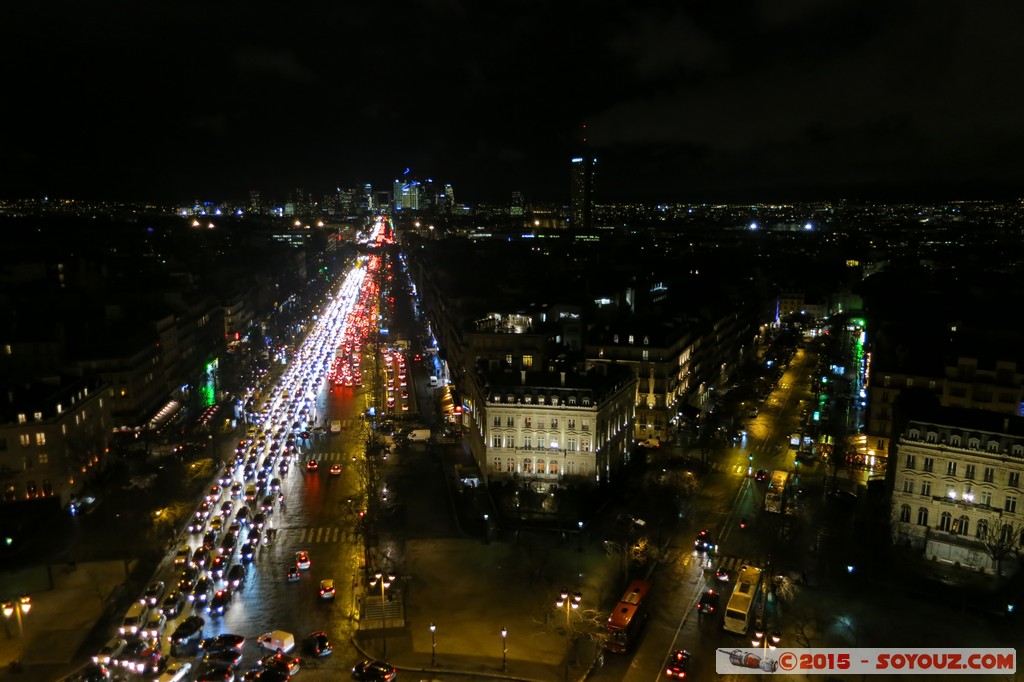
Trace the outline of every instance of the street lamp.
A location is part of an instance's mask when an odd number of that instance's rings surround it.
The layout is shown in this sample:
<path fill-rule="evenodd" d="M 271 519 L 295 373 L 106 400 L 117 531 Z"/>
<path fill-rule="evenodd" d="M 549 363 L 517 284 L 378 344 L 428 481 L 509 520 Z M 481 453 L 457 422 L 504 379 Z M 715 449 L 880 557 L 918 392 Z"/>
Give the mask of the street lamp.
<path fill-rule="evenodd" d="M 764 655 L 766 656 L 768 649 L 775 649 L 781 640 L 780 632 L 776 631 L 769 636 L 760 628 L 755 631 L 755 635 L 752 641 L 752 646 L 757 647 L 763 646 Z"/>
<path fill-rule="evenodd" d="M 506 627 L 504 625 L 501 630 L 502 644 L 502 652 L 503 656 L 502 661 L 502 671 L 505 672 L 507 671 L 507 637 L 508 632 Z"/>
<path fill-rule="evenodd" d="M 570 595 L 567 589 L 563 589 L 560 593 L 560 598 L 556 603 L 556 607 L 560 609 L 564 606 L 566 613 L 566 623 L 567 651 L 565 661 L 565 679 L 568 679 L 569 658 L 568 649 L 572 642 L 571 625 L 570 620 L 572 610 L 577 610 L 582 599 L 582 594 L 579 590 Z"/>
<path fill-rule="evenodd" d="M 432 621 L 429 627 L 431 633 L 432 647 L 432 653 L 431 666 L 434 667 L 436 660 L 436 643 L 435 636 L 436 626 Z"/>
<path fill-rule="evenodd" d="M 27 614 L 31 608 L 31 598 L 28 596 L 23 596 L 16 600 L 9 601 L 2 604 L 2 610 L 5 617 L 9 619 L 12 615 L 16 615 L 19 631 L 19 637 L 24 636 L 23 614 Z"/>
<path fill-rule="evenodd" d="M 566 615 L 567 637 L 569 633 L 571 611 L 578 609 L 582 598 L 581 592 L 577 591 L 570 596 L 569 592 L 564 588 L 560 594 L 560 598 L 556 603 L 556 607 L 560 609 L 564 606 L 566 611 Z"/>
<path fill-rule="evenodd" d="M 386 657 L 386 622 L 385 599 L 385 591 L 392 583 L 396 577 L 392 575 L 386 575 L 377 571 L 374 575 L 374 580 L 370 582 L 371 587 L 376 586 L 379 582 L 381 590 L 381 610 L 382 632 L 383 656 Z"/>

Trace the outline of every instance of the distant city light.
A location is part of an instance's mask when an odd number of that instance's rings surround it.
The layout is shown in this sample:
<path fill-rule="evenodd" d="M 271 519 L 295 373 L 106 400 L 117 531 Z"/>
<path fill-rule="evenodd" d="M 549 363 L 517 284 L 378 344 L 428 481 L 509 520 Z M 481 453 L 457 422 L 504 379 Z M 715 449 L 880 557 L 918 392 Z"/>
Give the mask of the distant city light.
<path fill-rule="evenodd" d="M 808 222 L 804 224 L 804 229 L 807 230 L 811 230 L 814 228 L 813 227 L 812 223 Z"/>
<path fill-rule="evenodd" d="M 760 229 L 758 223 L 754 222 L 750 223 L 749 228 L 749 229 L 753 231 Z"/>

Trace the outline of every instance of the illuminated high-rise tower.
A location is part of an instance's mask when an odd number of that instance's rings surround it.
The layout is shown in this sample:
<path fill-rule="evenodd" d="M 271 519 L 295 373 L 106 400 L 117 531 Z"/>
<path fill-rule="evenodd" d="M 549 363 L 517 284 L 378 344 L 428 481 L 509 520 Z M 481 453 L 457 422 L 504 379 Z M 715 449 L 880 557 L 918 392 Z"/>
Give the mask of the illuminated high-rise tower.
<path fill-rule="evenodd" d="M 596 158 L 588 155 L 572 157 L 570 185 L 570 206 L 571 210 L 570 227 L 575 233 L 589 231 L 592 226 L 594 207 L 594 193 Z"/>
<path fill-rule="evenodd" d="M 509 208 L 509 215 L 514 216 L 520 216 L 524 215 L 524 202 L 522 192 L 518 191 L 513 191 Z"/>

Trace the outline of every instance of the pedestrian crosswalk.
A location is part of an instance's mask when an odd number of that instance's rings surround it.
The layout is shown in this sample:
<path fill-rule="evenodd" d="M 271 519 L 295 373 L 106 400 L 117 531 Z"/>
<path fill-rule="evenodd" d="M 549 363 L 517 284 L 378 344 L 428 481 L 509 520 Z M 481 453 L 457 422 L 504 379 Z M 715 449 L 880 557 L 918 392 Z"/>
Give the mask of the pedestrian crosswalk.
<path fill-rule="evenodd" d="M 304 528 L 297 528 L 279 529 L 278 536 L 279 543 L 282 536 L 291 541 L 293 540 L 300 545 L 320 543 L 335 543 L 347 538 L 349 533 L 344 528 L 338 527 L 306 527 Z"/>
<path fill-rule="evenodd" d="M 716 555 L 711 558 L 711 568 L 715 570 L 724 568 L 737 573 L 743 566 L 749 566 L 764 569 L 763 561 L 751 560 L 747 558 L 727 555 Z"/>
<path fill-rule="evenodd" d="M 351 461 L 352 455 L 340 452 L 316 452 L 307 454 L 307 459 L 314 459 L 321 463 L 328 462 L 340 462 Z"/>

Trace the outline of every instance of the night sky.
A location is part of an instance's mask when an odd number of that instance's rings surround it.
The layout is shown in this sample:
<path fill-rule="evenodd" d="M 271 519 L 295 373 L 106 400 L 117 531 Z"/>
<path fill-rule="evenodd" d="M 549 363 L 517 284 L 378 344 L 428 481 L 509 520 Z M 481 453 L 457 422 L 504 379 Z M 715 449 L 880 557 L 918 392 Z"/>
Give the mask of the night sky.
<path fill-rule="evenodd" d="M 0 196 L 13 199 L 38 196 L 170 201 L 243 199 L 250 188 L 278 197 L 299 186 L 316 192 L 371 183 L 383 190 L 408 167 L 419 178 L 452 183 L 461 202 L 506 201 L 514 189 L 537 201 L 568 200 L 568 160 L 585 141 L 599 161 L 598 201 L 785 201 L 863 197 L 888 200 L 938 198 L 1002 198 L 1020 195 L 1024 171 L 1024 61 L 1019 50 L 1024 8 L 1020 2 L 770 1 L 756 3 L 608 2 L 572 0 L 240 3 L 208 2 L 6 2 L 0 13 L 5 133 L 0 149 Z"/>

